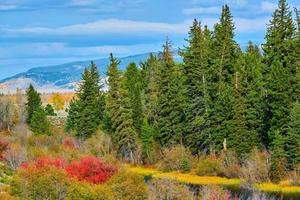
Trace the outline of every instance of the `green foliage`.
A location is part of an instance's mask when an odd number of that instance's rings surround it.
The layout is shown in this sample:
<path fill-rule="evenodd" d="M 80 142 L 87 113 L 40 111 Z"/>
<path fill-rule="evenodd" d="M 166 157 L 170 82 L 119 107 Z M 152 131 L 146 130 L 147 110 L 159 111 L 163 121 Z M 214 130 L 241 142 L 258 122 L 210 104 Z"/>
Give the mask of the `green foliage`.
<path fill-rule="evenodd" d="M 205 159 L 200 161 L 197 166 L 196 173 L 197 175 L 202 176 L 217 176 L 221 175 L 222 172 L 221 167 L 221 162 L 217 159 L 213 157 L 208 157 Z"/>
<path fill-rule="evenodd" d="M 147 160 L 151 162 L 153 162 L 154 161 L 156 156 L 155 154 L 157 153 L 156 150 L 157 146 L 154 138 L 155 138 L 155 131 L 154 127 L 151 126 L 148 121 L 147 118 L 144 118 L 143 124 L 140 136 L 140 140 L 142 144 L 143 157 Z"/>
<path fill-rule="evenodd" d="M 164 50 L 162 54 L 162 62 L 161 69 L 159 73 L 159 91 L 158 95 L 157 118 L 156 127 L 158 131 L 157 138 L 158 142 L 163 146 L 171 146 L 180 143 L 182 143 L 183 139 L 184 127 L 184 92 L 182 70 L 182 65 L 176 65 L 173 59 L 172 52 L 172 48 L 171 44 L 169 40 L 167 40 L 164 46 Z"/>
<path fill-rule="evenodd" d="M 185 92 L 185 111 L 186 115 L 185 118 L 185 133 L 186 131 L 185 142 L 186 144 L 192 147 L 193 151 L 197 153 L 200 148 L 205 148 L 204 144 L 205 142 L 205 136 L 204 132 L 205 126 L 205 121 L 204 119 L 208 109 L 207 106 L 208 95 L 207 94 L 207 71 L 210 60 L 210 45 L 211 39 L 207 27 L 203 31 L 199 22 L 195 19 L 191 28 L 190 29 L 188 41 L 189 45 L 184 50 L 182 54 L 184 62 L 183 69 L 184 82 Z"/>
<path fill-rule="evenodd" d="M 169 149 L 165 149 L 163 152 L 163 157 L 161 161 L 161 162 L 158 163 L 158 167 L 160 170 L 168 172 L 169 171 L 177 171 L 188 172 L 191 168 L 191 164 L 192 160 L 191 158 L 191 154 L 188 149 L 181 145 L 178 145 L 174 146 Z"/>
<path fill-rule="evenodd" d="M 112 199 L 117 200 L 144 200 L 148 199 L 147 196 L 147 190 L 146 186 L 144 182 L 144 178 L 141 176 L 134 173 L 122 171 L 119 174 L 111 178 L 107 184 L 109 188 L 113 191 L 114 198 Z"/>
<path fill-rule="evenodd" d="M 141 80 L 140 73 L 135 63 L 130 63 L 127 67 L 124 76 L 124 83 L 130 99 L 131 108 L 133 113 L 132 114 L 133 123 L 138 134 L 141 132 L 143 116 L 142 104 L 141 93 Z"/>
<path fill-rule="evenodd" d="M 47 116 L 45 110 L 41 107 L 40 107 L 35 110 L 31 118 L 30 125 L 30 129 L 36 134 L 40 134 L 51 135 L 50 126 L 50 124 L 47 118 Z"/>
<path fill-rule="evenodd" d="M 11 187 L 12 188 L 11 193 L 14 196 L 30 200 L 34 200 L 47 199 L 51 200 L 64 199 L 66 196 L 69 183 L 68 179 L 66 175 L 62 170 L 53 167 L 44 168 L 38 169 L 32 168 L 24 170 L 19 170 L 14 176 L 12 180 Z"/>
<path fill-rule="evenodd" d="M 30 124 L 32 116 L 34 112 L 34 111 L 41 107 L 42 103 L 41 100 L 40 95 L 34 88 L 31 84 L 30 85 L 26 91 L 26 96 L 27 100 L 26 105 L 27 119 L 27 123 Z"/>
<path fill-rule="evenodd" d="M 70 106 L 68 110 L 68 116 L 66 124 L 66 130 L 73 130 L 75 135 L 80 138 L 87 138 L 96 133 L 96 131 L 103 119 L 105 104 L 104 95 L 102 90 L 102 86 L 100 83 L 100 76 L 98 72 L 97 66 L 92 62 L 90 67 L 85 69 L 82 75 L 82 80 L 76 93 L 76 97 L 71 101 Z"/>
<path fill-rule="evenodd" d="M 53 107 L 49 104 L 47 104 L 45 108 L 46 115 L 53 116 L 57 115 L 56 114 L 54 111 Z"/>
<path fill-rule="evenodd" d="M 107 100 L 107 107 L 109 115 L 111 122 L 113 134 L 112 137 L 115 143 L 118 147 L 118 151 L 121 156 L 126 159 L 130 161 L 134 161 L 134 153 L 137 148 L 137 140 L 138 138 L 137 127 L 135 123 L 138 119 L 140 112 L 140 108 L 133 108 L 133 104 L 136 100 L 132 98 L 138 98 L 140 102 L 139 91 L 138 93 L 139 88 L 137 80 L 132 79 L 128 76 L 128 72 L 126 76 L 122 77 L 120 72 L 117 67 L 118 67 L 119 61 L 113 57 L 111 53 L 111 62 L 107 73 L 109 77 L 108 82 L 109 88 Z M 137 84 L 135 90 L 129 90 L 129 84 L 133 82 Z M 134 71 L 135 66 L 132 65 L 129 69 Z"/>
<path fill-rule="evenodd" d="M 300 164 L 300 104 L 297 100 L 297 102 L 295 102 L 292 109 L 290 113 L 289 120 L 287 135 L 286 143 L 287 155 L 289 166 L 291 168 L 292 168 L 297 165 Z"/>

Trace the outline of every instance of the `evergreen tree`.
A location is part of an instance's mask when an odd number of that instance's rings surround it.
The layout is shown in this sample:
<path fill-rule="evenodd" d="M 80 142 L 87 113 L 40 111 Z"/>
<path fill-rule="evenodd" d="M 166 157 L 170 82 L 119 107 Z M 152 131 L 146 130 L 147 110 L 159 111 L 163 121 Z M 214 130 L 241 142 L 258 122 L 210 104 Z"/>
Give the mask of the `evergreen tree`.
<path fill-rule="evenodd" d="M 159 75 L 159 91 L 158 95 L 157 118 L 157 122 L 156 127 L 159 132 L 157 136 L 157 140 L 159 141 L 162 146 L 170 146 L 179 143 L 183 143 L 184 121 L 184 112 L 183 108 L 184 104 L 184 95 L 182 75 L 182 65 L 176 65 L 173 59 L 172 52 L 172 48 L 171 44 L 169 40 L 167 40 L 164 46 L 164 50 L 162 53 L 162 63 Z"/>
<path fill-rule="evenodd" d="M 100 83 L 100 77 L 96 65 L 92 62 L 90 67 L 85 69 L 82 75 L 82 79 L 80 83 L 78 91 L 76 93 L 76 98 L 71 102 L 66 125 L 66 130 L 74 130 L 77 137 L 83 138 L 87 138 L 94 134 L 101 123 L 103 119 L 105 104 L 104 99 L 104 95 L 102 91 L 102 86 Z"/>
<path fill-rule="evenodd" d="M 157 153 L 153 150 L 155 150 L 155 131 L 154 127 L 151 126 L 148 121 L 147 118 L 144 118 L 143 123 L 142 129 L 141 131 L 140 138 L 142 146 L 143 152 L 143 156 L 147 159 L 151 161 L 153 160 L 153 153 Z"/>
<path fill-rule="evenodd" d="M 209 135 L 210 150 L 215 150 L 219 151 L 227 137 L 235 138 L 230 136 L 234 131 L 233 123 L 232 123 L 234 112 L 233 113 L 234 104 L 233 76 L 237 58 L 237 45 L 234 39 L 234 26 L 231 14 L 228 6 L 226 4 L 222 9 L 222 14 L 219 23 L 215 25 L 215 28 L 213 36 L 212 48 L 212 64 L 208 71 L 208 88 L 210 100 L 209 103 L 209 113 L 207 122 L 209 127 L 208 133 Z"/>
<path fill-rule="evenodd" d="M 298 94 L 299 88 L 298 78 L 296 74 L 297 70 L 297 63 L 299 59 L 299 55 L 295 55 L 294 51 L 296 51 L 294 43 L 295 32 L 295 28 L 292 17 L 292 14 L 285 0 L 280 0 L 278 7 L 275 11 L 269 25 L 268 25 L 266 37 L 266 42 L 263 46 L 264 54 L 264 60 L 266 67 L 264 73 L 264 78 L 266 93 L 264 97 L 264 131 L 267 139 L 265 145 L 276 144 L 272 142 L 274 139 L 276 131 L 283 135 L 286 134 L 289 113 L 289 109 L 292 103 L 298 99 Z"/>
<path fill-rule="evenodd" d="M 110 54 L 110 64 L 108 67 L 107 73 L 108 79 L 108 87 L 109 89 L 107 93 L 106 104 L 106 109 L 111 126 L 111 130 L 109 131 L 113 134 L 118 126 L 117 120 L 119 113 L 121 97 L 120 94 L 121 72 L 118 70 L 118 66 L 120 62 Z"/>
<path fill-rule="evenodd" d="M 262 61 L 262 57 L 260 53 L 259 47 L 255 45 L 251 42 L 249 42 L 248 46 L 245 53 L 242 57 L 242 60 L 240 64 L 241 81 L 240 84 L 242 89 L 241 92 L 245 100 L 246 112 L 245 111 L 246 121 L 246 126 L 249 133 L 249 139 L 250 137 L 252 142 L 251 146 L 255 146 L 259 147 L 261 143 L 266 139 L 263 138 L 262 129 L 263 118 L 262 101 L 263 85 L 262 72 L 263 66 Z"/>
<path fill-rule="evenodd" d="M 48 120 L 47 119 L 46 113 L 44 109 L 42 107 L 38 107 L 34 112 L 32 115 L 30 123 L 30 129 L 36 134 L 40 134 L 51 135 L 50 126 L 50 124 Z"/>
<path fill-rule="evenodd" d="M 159 87 L 159 72 L 161 64 L 158 58 L 152 54 L 151 54 L 146 62 L 141 63 L 142 71 L 141 69 L 142 79 L 143 96 L 142 100 L 144 105 L 144 114 L 148 119 L 150 124 L 153 125 L 157 122 L 156 116 L 157 112 L 157 106 Z"/>
<path fill-rule="evenodd" d="M 290 113 L 289 120 L 287 135 L 287 139 L 286 146 L 287 152 L 288 164 L 289 168 L 293 168 L 295 165 L 300 164 L 300 104 L 297 100 L 297 102 L 295 102 Z"/>
<path fill-rule="evenodd" d="M 40 94 L 34 89 L 33 85 L 30 84 L 30 85 L 26 91 L 27 102 L 26 103 L 27 122 L 29 124 L 30 124 L 32 116 L 34 112 L 35 111 L 42 106 L 41 97 L 40 99 Z"/>
<path fill-rule="evenodd" d="M 207 111 L 206 86 L 207 72 L 207 68 L 209 63 L 210 47 L 207 29 L 205 27 L 205 31 L 202 31 L 200 23 L 195 19 L 189 33 L 188 46 L 184 50 L 182 54 L 184 63 L 183 68 L 183 74 L 185 79 L 184 85 L 186 89 L 186 100 L 185 104 L 186 108 L 185 110 L 186 116 L 185 123 L 186 131 L 186 142 L 192 149 L 195 152 L 199 151 L 199 147 L 204 148 L 205 140 L 204 129 L 205 125 L 204 116 Z"/>
<path fill-rule="evenodd" d="M 53 108 L 50 104 L 47 104 L 45 108 L 46 115 L 53 116 L 55 116 L 56 115 Z"/>
<path fill-rule="evenodd" d="M 120 105 L 117 118 L 115 118 L 115 124 L 117 124 L 116 130 L 115 131 L 113 137 L 118 145 L 118 149 L 123 158 L 125 158 L 131 161 L 131 163 L 134 159 L 134 152 L 136 151 L 137 147 L 137 141 L 138 137 L 134 123 L 134 111 L 132 108 L 132 104 L 129 92 L 127 86 L 127 82 L 123 76 L 120 87 Z"/>
<path fill-rule="evenodd" d="M 129 95 L 130 100 L 131 108 L 133 111 L 133 117 L 132 115 L 134 125 L 137 133 L 139 134 L 141 131 L 143 120 L 143 112 L 141 94 L 141 81 L 140 72 L 137 67 L 135 63 L 130 63 L 127 67 L 124 76 L 125 85 Z"/>

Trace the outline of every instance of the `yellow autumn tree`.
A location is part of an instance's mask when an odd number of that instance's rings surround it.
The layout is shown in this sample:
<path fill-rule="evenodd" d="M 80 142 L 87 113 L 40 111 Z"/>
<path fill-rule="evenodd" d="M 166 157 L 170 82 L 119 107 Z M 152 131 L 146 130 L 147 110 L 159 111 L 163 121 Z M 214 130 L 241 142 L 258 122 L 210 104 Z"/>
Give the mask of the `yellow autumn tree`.
<path fill-rule="evenodd" d="M 64 108 L 65 102 L 65 101 L 62 95 L 58 93 L 53 93 L 51 96 L 50 101 L 53 105 L 53 106 L 56 111 L 61 110 Z"/>

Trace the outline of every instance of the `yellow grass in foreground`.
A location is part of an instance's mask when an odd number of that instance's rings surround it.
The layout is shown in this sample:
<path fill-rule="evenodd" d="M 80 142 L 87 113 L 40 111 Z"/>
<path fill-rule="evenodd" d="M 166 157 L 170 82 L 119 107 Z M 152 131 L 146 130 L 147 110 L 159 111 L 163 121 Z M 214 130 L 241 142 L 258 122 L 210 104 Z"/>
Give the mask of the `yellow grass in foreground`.
<path fill-rule="evenodd" d="M 128 169 L 132 172 L 146 176 L 150 176 L 150 175 L 155 178 L 162 178 L 171 179 L 184 183 L 188 184 L 201 185 L 212 185 L 235 186 L 239 186 L 241 182 L 241 180 L 237 179 L 229 179 L 220 177 L 208 176 L 199 176 L 190 174 L 186 174 L 177 172 L 164 173 L 155 169 L 139 167 L 129 167 Z M 287 194 L 300 194 L 300 186 L 289 186 L 284 184 L 262 183 L 260 184 L 254 184 L 254 188 L 261 191 L 266 192 L 273 192 Z"/>

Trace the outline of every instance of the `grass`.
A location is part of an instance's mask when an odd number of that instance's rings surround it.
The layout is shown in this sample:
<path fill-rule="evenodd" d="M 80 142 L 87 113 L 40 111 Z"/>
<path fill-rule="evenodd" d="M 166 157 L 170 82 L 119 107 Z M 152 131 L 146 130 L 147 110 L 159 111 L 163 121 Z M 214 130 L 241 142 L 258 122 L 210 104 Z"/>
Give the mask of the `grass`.
<path fill-rule="evenodd" d="M 271 193 L 275 193 L 292 194 L 300 194 L 300 186 L 290 186 L 278 184 L 270 183 L 261 183 L 259 184 L 255 184 L 254 187 L 258 190 L 265 192 Z"/>
<path fill-rule="evenodd" d="M 229 179 L 220 177 L 212 176 L 199 176 L 190 174 L 186 174 L 177 172 L 173 172 L 165 173 L 154 169 L 138 167 L 130 167 L 129 170 L 136 173 L 146 176 L 151 176 L 155 178 L 159 178 L 172 179 L 183 183 L 197 185 L 213 185 L 234 186 L 239 186 L 240 184 L 240 180 L 238 179 Z"/>
<path fill-rule="evenodd" d="M 216 185 L 234 187 L 239 187 L 242 180 L 238 179 L 230 179 L 214 176 L 199 176 L 191 174 L 186 174 L 177 172 L 173 172 L 165 173 L 155 169 L 150 168 L 136 167 L 129 167 L 129 171 L 146 176 L 151 176 L 155 178 L 159 178 L 172 179 L 182 183 L 188 184 L 199 185 Z M 260 183 L 258 184 L 254 184 L 253 187 L 258 190 L 263 192 L 270 193 L 280 193 L 289 195 L 290 194 L 295 194 L 300 195 L 300 186 L 289 186 L 286 184 L 261 183 Z"/>

